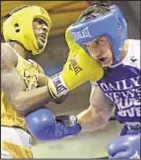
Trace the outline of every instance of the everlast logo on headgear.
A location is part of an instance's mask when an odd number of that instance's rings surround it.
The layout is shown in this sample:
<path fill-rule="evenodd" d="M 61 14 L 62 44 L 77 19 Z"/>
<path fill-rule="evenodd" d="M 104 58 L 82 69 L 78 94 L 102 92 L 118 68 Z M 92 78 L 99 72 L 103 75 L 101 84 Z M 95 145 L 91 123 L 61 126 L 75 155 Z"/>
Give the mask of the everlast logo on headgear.
<path fill-rule="evenodd" d="M 85 28 L 77 32 L 71 32 L 73 39 L 76 41 L 80 39 L 85 38 L 92 37 L 90 34 L 88 27 Z"/>
<path fill-rule="evenodd" d="M 63 83 L 59 77 L 58 73 L 57 75 L 55 75 L 54 79 L 53 77 L 53 82 L 55 86 L 57 92 L 59 95 L 62 91 L 63 92 L 67 91 L 67 89 L 63 84 Z"/>
<path fill-rule="evenodd" d="M 76 75 L 82 70 L 84 70 L 79 66 L 78 65 L 78 64 L 75 56 L 77 55 L 73 56 L 75 57 L 71 57 L 73 58 L 69 60 L 70 64 L 69 65 L 69 69 L 75 72 L 75 76 Z"/>

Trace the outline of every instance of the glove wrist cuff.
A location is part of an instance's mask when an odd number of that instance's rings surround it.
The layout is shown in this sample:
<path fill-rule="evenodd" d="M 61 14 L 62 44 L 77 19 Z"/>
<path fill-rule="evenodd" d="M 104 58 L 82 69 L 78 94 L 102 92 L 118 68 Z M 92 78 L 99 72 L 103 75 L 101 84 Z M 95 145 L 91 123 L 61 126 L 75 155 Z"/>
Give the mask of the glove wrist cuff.
<path fill-rule="evenodd" d="M 65 95 L 60 97 L 56 97 L 53 93 L 53 92 L 50 91 L 48 87 L 48 92 L 52 102 L 56 103 L 57 104 L 61 104 L 63 101 L 64 103 L 64 101 L 68 96 L 68 94 Z"/>
<path fill-rule="evenodd" d="M 80 122 L 79 124 L 77 117 L 75 115 L 76 119 L 76 122 L 78 125 L 80 129 L 81 132 L 82 129 Z"/>
<path fill-rule="evenodd" d="M 66 95 L 68 92 L 68 88 L 65 83 L 60 73 L 58 73 L 56 74 L 49 79 L 48 86 L 51 96 L 54 98 L 60 97 Z"/>
<path fill-rule="evenodd" d="M 77 124 L 79 127 L 81 132 L 81 126 L 78 122 L 78 120 L 76 116 L 75 115 L 71 115 L 70 117 L 70 121 L 74 124 Z"/>

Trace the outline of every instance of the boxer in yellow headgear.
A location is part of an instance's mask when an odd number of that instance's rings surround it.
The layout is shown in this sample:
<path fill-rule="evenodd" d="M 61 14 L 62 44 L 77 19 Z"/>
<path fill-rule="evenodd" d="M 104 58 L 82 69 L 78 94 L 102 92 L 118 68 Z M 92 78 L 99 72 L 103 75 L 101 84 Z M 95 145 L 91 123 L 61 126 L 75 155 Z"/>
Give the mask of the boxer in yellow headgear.
<path fill-rule="evenodd" d="M 38 6 L 22 6 L 15 9 L 10 13 L 6 15 L 6 19 L 3 23 L 3 34 L 5 43 L 1 43 L 1 127 L 1 158 L 32 158 L 31 143 L 31 138 L 30 134 L 26 132 L 26 127 L 23 116 L 27 113 L 39 107 L 48 102 L 49 96 L 47 86 L 47 78 L 44 73 L 42 68 L 38 64 L 28 58 L 33 54 L 34 55 L 39 54 L 45 49 L 50 29 L 51 29 L 51 20 L 49 15 L 45 9 Z"/>
<path fill-rule="evenodd" d="M 16 41 L 22 44 L 26 49 L 30 51 L 35 55 L 41 53 L 41 51 L 43 51 L 47 43 L 47 39 L 49 31 L 51 27 L 51 20 L 46 10 L 40 7 L 36 6 L 30 6 L 13 13 L 3 24 L 3 33 L 5 41 L 7 41 L 7 42 L 11 40 Z M 33 21 L 36 17 L 37 20 L 37 18 L 44 21 L 47 24 L 48 30 L 45 41 L 44 47 L 41 50 L 39 47 L 37 43 L 37 40 L 34 33 L 33 26 Z"/>

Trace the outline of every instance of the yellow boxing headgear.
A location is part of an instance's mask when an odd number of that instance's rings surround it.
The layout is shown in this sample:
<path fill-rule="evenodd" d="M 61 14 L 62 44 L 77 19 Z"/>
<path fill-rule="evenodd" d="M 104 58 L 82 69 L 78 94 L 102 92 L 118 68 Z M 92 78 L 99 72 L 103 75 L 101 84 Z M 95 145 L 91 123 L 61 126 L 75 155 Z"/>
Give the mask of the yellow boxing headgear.
<path fill-rule="evenodd" d="M 51 20 L 46 10 L 40 7 L 36 6 L 28 6 L 26 7 L 13 13 L 12 14 L 3 24 L 3 33 L 5 41 L 7 42 L 11 40 L 16 41 L 22 44 L 27 50 L 31 51 L 33 55 L 35 55 L 40 53 L 43 51 L 47 43 L 48 36 L 51 26 Z M 45 44 L 44 47 L 40 50 L 38 46 L 37 41 L 34 34 L 33 27 L 33 20 L 36 18 L 38 18 L 46 22 L 48 26 L 48 31 Z"/>

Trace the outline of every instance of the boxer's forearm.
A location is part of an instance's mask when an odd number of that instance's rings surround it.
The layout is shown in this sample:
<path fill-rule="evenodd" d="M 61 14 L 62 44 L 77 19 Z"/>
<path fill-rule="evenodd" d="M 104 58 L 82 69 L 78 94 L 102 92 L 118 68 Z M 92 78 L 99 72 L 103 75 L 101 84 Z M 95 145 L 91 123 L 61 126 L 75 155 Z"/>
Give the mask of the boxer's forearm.
<path fill-rule="evenodd" d="M 96 131 L 103 128 L 107 125 L 108 121 L 103 118 L 103 116 L 102 116 L 96 112 L 96 109 L 94 114 L 94 109 L 93 112 L 89 109 L 91 108 L 89 108 L 83 111 L 79 114 L 77 116 L 78 123 L 81 125 L 81 129 L 82 133 L 84 131 Z"/>
<path fill-rule="evenodd" d="M 24 115 L 38 108 L 42 107 L 42 106 L 50 101 L 51 101 L 50 95 L 49 94 L 48 87 L 46 86 L 42 87 L 41 87 L 31 90 L 32 91 L 20 92 L 21 93 L 17 94 L 16 99 L 14 103 L 15 108 L 20 114 Z"/>

